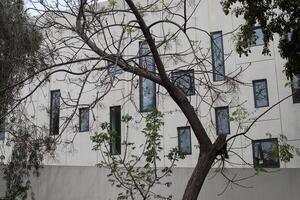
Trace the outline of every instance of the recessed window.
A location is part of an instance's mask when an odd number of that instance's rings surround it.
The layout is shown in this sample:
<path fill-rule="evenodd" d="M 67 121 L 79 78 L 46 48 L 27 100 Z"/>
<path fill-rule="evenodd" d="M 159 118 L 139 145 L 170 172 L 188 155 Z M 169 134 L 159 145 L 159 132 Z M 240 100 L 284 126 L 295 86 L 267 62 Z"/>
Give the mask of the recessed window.
<path fill-rule="evenodd" d="M 89 108 L 79 108 L 79 130 L 80 132 L 84 132 L 89 131 Z"/>
<path fill-rule="evenodd" d="M 60 108 L 60 99 L 61 95 L 60 90 L 53 90 L 55 91 L 51 91 L 51 95 L 50 110 L 50 135 L 58 135 L 59 133 L 59 126 Z"/>
<path fill-rule="evenodd" d="M 156 83 L 148 79 L 141 77 L 140 78 L 139 90 L 140 92 L 140 111 L 142 112 L 146 112 L 151 110 L 151 109 L 156 107 Z M 139 55 L 139 63 L 140 67 L 147 69 L 150 72 L 155 72 L 155 63 L 148 44 L 146 41 L 142 41 L 144 42 L 140 42 Z"/>
<path fill-rule="evenodd" d="M 215 107 L 216 124 L 216 131 L 217 135 L 226 134 L 230 134 L 230 130 L 229 113 L 229 108 L 227 107 L 217 107 L 216 109 Z"/>
<path fill-rule="evenodd" d="M 185 95 L 190 96 L 195 94 L 195 85 L 194 74 L 194 70 L 179 70 L 171 72 L 171 78 L 174 83 Z"/>
<path fill-rule="evenodd" d="M 215 32 L 211 33 L 211 40 L 212 58 L 213 76 L 213 80 L 216 81 L 221 81 L 225 79 L 225 72 L 224 55 L 223 42 L 223 38 L 222 31 L 218 31 L 220 32 Z"/>
<path fill-rule="evenodd" d="M 252 46 L 257 46 L 264 45 L 264 37 L 262 29 L 259 27 L 254 27 L 253 31 L 254 33 L 254 39 L 253 39 L 251 47 Z"/>
<path fill-rule="evenodd" d="M 113 155 L 120 155 L 121 153 L 121 106 L 112 106 L 114 107 L 110 107 L 110 129 L 111 127 L 112 138 L 110 144 L 110 153 Z"/>
<path fill-rule="evenodd" d="M 191 142 L 191 130 L 189 126 L 185 127 L 179 127 L 177 128 L 178 134 L 178 146 L 181 153 L 186 154 L 190 154 L 192 153 Z"/>
<path fill-rule="evenodd" d="M 252 141 L 253 155 L 253 163 L 255 168 L 260 167 L 269 168 L 273 168 L 280 167 L 279 156 L 278 146 L 278 142 L 276 138 L 271 138 L 273 139 L 268 139 L 256 140 Z"/>
<path fill-rule="evenodd" d="M 124 72 L 122 68 L 117 65 L 117 64 L 109 62 L 108 67 L 108 74 L 112 76 L 119 74 L 122 74 Z"/>
<path fill-rule="evenodd" d="M 300 73 L 292 73 L 291 79 L 292 81 L 292 91 L 293 103 L 300 103 Z"/>
<path fill-rule="evenodd" d="M 4 119 L 0 119 L 0 140 L 4 140 L 5 138 L 5 120 Z"/>
<path fill-rule="evenodd" d="M 253 83 L 253 88 L 254 96 L 255 106 L 256 108 L 265 107 L 269 106 L 268 93 L 267 80 L 265 79 L 261 79 L 263 80 L 254 80 Z"/>

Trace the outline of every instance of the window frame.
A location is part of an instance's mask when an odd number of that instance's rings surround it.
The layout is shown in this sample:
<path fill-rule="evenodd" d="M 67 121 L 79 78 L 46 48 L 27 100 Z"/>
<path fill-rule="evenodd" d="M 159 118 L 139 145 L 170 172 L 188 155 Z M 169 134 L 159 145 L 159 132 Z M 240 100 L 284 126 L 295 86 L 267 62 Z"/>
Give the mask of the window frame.
<path fill-rule="evenodd" d="M 254 168 L 280 168 L 280 162 L 278 146 L 278 139 L 276 138 L 268 138 L 264 139 L 252 140 L 252 150 L 253 164 Z M 256 143 L 260 143 L 260 144 L 264 142 L 273 142 L 271 143 L 275 142 L 276 144 L 278 154 L 277 157 L 278 158 L 277 162 L 273 165 L 260 164 L 256 162 L 255 161 L 256 157 L 255 156 L 255 151 L 254 147 Z M 263 159 L 264 161 L 264 158 Z"/>
<path fill-rule="evenodd" d="M 116 130 L 118 134 L 116 137 L 114 143 L 115 141 L 116 148 L 115 146 L 116 152 L 115 154 L 112 150 L 113 141 L 110 141 L 110 154 L 113 155 L 121 155 L 122 150 L 121 146 L 122 142 L 121 141 L 122 133 L 121 116 L 121 106 L 119 105 L 117 106 L 111 106 L 110 109 L 110 129 L 112 132 L 112 123 L 113 119 L 112 110 L 117 109 L 117 111 L 119 114 L 118 118 L 118 122 L 117 127 L 118 125 L 119 132 Z"/>
<path fill-rule="evenodd" d="M 293 76 L 295 74 L 299 75 L 299 83 L 300 81 L 300 72 L 292 72 L 290 76 L 291 78 L 291 82 L 292 98 L 293 104 L 296 104 L 300 103 L 300 87 L 298 88 L 296 88 L 294 87 Z"/>
<path fill-rule="evenodd" d="M 148 112 L 152 110 L 154 107 L 155 109 L 157 105 L 156 98 L 156 83 L 151 80 L 147 79 L 143 77 L 139 76 L 139 96 L 140 108 L 140 112 Z M 151 98 L 152 98 L 151 103 L 153 106 L 150 108 L 145 108 L 144 103 L 144 91 L 143 89 L 144 79 L 151 81 L 154 85 L 152 89 L 153 89 L 153 94 Z M 145 41 L 139 41 L 139 66 L 142 67 L 142 57 L 143 59 L 141 52 L 141 46 L 146 42 L 150 50 L 150 48 L 148 43 L 144 40 Z M 153 62 L 153 66 L 151 66 L 153 69 L 153 71 L 149 71 L 155 73 L 156 71 L 156 69 L 154 61 L 153 56 L 152 56 Z M 149 55 L 153 55 L 151 53 L 151 50 L 149 54 Z M 146 69 L 149 70 L 148 65 Z"/>
<path fill-rule="evenodd" d="M 227 106 L 223 106 L 221 107 L 215 107 L 215 114 L 216 130 L 216 135 L 229 135 L 231 132 L 230 127 L 229 112 L 229 107 Z M 220 110 L 224 110 L 222 109 L 226 109 L 228 114 L 227 122 L 228 126 L 228 133 L 219 133 L 219 128 L 218 117 L 217 113 L 219 113 L 216 111 Z"/>
<path fill-rule="evenodd" d="M 254 102 L 255 108 L 259 108 L 268 107 L 269 105 L 269 95 L 268 86 L 267 79 L 257 79 L 259 80 L 254 80 L 252 81 L 253 91 Z M 259 82 L 265 82 L 266 90 L 266 96 L 267 104 L 263 106 L 259 106 L 257 105 L 256 92 L 255 84 Z"/>
<path fill-rule="evenodd" d="M 211 38 L 211 45 L 212 61 L 212 66 L 213 80 L 214 82 L 223 81 L 225 80 L 225 62 L 224 49 L 223 32 L 221 31 L 210 32 Z M 214 56 L 215 49 L 214 47 L 215 45 L 214 41 L 215 39 L 213 37 L 214 34 L 221 34 L 221 36 L 219 36 L 221 39 L 222 56 L 222 61 L 223 65 L 222 69 L 222 73 L 221 75 L 219 71 L 216 75 L 215 59 Z M 217 75 L 224 77 L 221 79 L 217 79 L 216 76 Z"/>
<path fill-rule="evenodd" d="M 175 86 L 179 88 L 186 96 L 192 96 L 196 94 L 195 81 L 195 76 L 194 69 L 189 69 L 185 70 L 173 70 L 171 73 L 171 79 Z M 178 73 L 179 75 L 179 77 L 178 75 L 177 79 L 180 80 L 180 78 L 184 75 L 186 75 L 188 74 L 188 77 L 190 73 L 192 73 L 190 85 L 191 85 L 187 91 L 191 91 L 191 92 L 187 94 L 183 89 L 183 88 L 180 87 L 180 83 L 179 85 L 178 82 L 176 82 L 174 75 Z M 182 75 L 179 74 L 182 73 L 183 72 L 183 73 L 184 74 Z M 189 89 L 192 88 L 192 90 Z"/>
<path fill-rule="evenodd" d="M 192 143 L 191 139 L 192 141 L 191 136 L 191 127 L 189 126 L 183 126 L 181 127 L 177 127 L 178 144 L 178 147 L 181 153 L 183 153 L 185 155 L 191 155 L 192 153 Z M 189 152 L 186 152 L 182 151 L 180 143 L 181 140 L 179 139 L 181 138 L 180 135 L 181 135 L 180 132 L 181 134 L 180 130 L 184 129 L 182 130 L 188 129 L 189 131 Z"/>
<path fill-rule="evenodd" d="M 83 107 L 79 108 L 79 132 L 89 132 L 90 128 L 89 119 L 89 113 L 90 115 L 89 111 L 89 107 Z M 88 113 L 87 118 L 88 127 L 86 131 L 86 129 L 83 130 L 81 125 L 82 121 L 82 116 L 81 114 L 85 111 L 89 112 Z"/>
<path fill-rule="evenodd" d="M 59 126 L 60 119 L 59 121 L 60 115 L 60 103 L 61 93 L 60 89 L 55 89 L 57 90 L 51 90 L 50 93 L 50 126 L 49 131 L 51 136 L 54 136 L 59 135 L 59 131 L 60 125 Z M 58 124 L 56 128 L 57 128 L 59 129 L 55 130 L 55 132 L 53 131 L 54 127 L 52 118 L 53 116 L 52 117 L 53 105 L 53 93 L 56 93 L 54 92 L 59 92 L 59 100 L 58 117 Z"/>
<path fill-rule="evenodd" d="M 254 26 L 252 29 L 253 33 L 254 32 L 254 36 L 256 37 L 256 32 L 255 32 L 257 29 L 261 29 L 262 35 L 263 36 L 262 40 L 264 40 L 264 38 L 264 34 L 261 26 Z M 252 41 L 250 47 L 255 47 L 264 46 L 264 41 L 263 42 L 262 44 L 258 44 L 256 43 L 257 39 L 258 38 L 254 38 L 256 39 Z"/>

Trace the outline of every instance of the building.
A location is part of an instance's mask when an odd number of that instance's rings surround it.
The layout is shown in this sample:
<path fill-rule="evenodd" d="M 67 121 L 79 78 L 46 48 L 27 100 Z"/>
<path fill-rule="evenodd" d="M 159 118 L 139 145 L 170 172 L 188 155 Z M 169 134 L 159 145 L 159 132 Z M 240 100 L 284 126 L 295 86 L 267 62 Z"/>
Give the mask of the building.
<path fill-rule="evenodd" d="M 53 137 L 60 137 L 55 159 L 46 157 L 45 164 L 59 166 L 93 166 L 102 160 L 98 152 L 92 150 L 93 145 L 90 137 L 100 130 L 101 123 L 108 122 L 114 127 L 118 136 L 110 146 L 111 154 L 124 155 L 124 145 L 120 145 L 124 139 L 135 142 L 137 146 L 143 144 L 145 139 L 140 130 L 146 125 L 145 118 L 150 107 L 154 106 L 164 113 L 164 125 L 161 130 L 163 151 L 159 168 L 168 165 L 167 155 L 170 149 L 178 146 L 187 156 L 176 164 L 179 170 L 195 166 L 199 152 L 197 141 L 187 119 L 165 90 L 151 81 L 135 76 L 122 70 L 116 65 L 103 60 L 92 59 L 96 55 L 87 48 L 80 48 L 79 40 L 68 38 L 73 35 L 70 30 L 57 32 L 54 26 L 48 31 L 56 45 L 62 48 L 59 52 L 66 56 L 61 61 L 66 61 L 76 55 L 79 59 L 90 58 L 90 62 L 83 62 L 51 69 L 50 73 L 59 70 L 40 88 L 33 94 L 26 111 L 34 123 L 48 130 Z M 289 82 L 282 71 L 285 61 L 281 58 L 277 48 L 278 40 L 276 36 L 270 44 L 271 55 L 262 55 L 263 41 L 262 30 L 258 27 L 253 27 L 257 38 L 253 43 L 249 56 L 239 56 L 235 51 L 234 37 L 242 20 L 231 16 L 225 16 L 218 1 L 204 0 L 198 5 L 191 3 L 188 10 L 191 14 L 195 10 L 189 21 L 190 32 L 188 41 L 182 33 L 169 43 L 159 48 L 167 72 L 171 79 L 187 96 L 212 140 L 219 134 L 228 134 L 228 137 L 246 130 L 256 118 L 297 89 L 300 74 L 293 74 L 293 88 L 284 86 Z M 291 145 L 300 146 L 300 142 L 298 117 L 300 117 L 300 97 L 296 94 L 275 106 L 255 122 L 245 137 L 238 137 L 227 145 L 229 158 L 224 166 L 230 168 L 251 168 L 256 167 L 279 168 L 299 168 L 300 157 L 296 157 L 287 163 L 280 162 L 278 155 L 271 158 L 267 152 L 277 144 L 281 134 L 285 135 Z M 155 66 L 147 44 L 141 34 L 133 26 L 125 30 L 126 38 L 119 43 L 123 58 L 145 67 L 149 71 L 155 71 Z M 171 24 L 164 24 L 151 29 L 157 43 L 178 30 Z M 148 24 L 157 20 L 168 19 L 177 22 L 182 22 L 179 16 L 166 12 L 143 13 Z M 108 18 L 106 23 L 128 22 L 133 16 L 120 14 L 114 19 Z M 121 122 L 121 115 L 128 114 L 134 117 L 127 132 L 126 124 Z M 117 53 L 115 47 L 110 48 L 112 41 L 99 35 L 99 44 L 109 43 L 107 51 Z M 56 18 L 61 25 L 74 22 L 74 16 L 65 16 Z M 121 38 L 123 29 L 112 29 L 112 33 L 106 32 L 111 38 Z M 37 86 L 33 84 L 24 89 L 24 94 L 33 90 Z M 106 70 L 93 71 L 95 69 L 108 66 Z M 171 8 L 179 14 L 183 9 Z M 194 50 L 189 47 L 188 42 L 193 43 Z M 80 78 L 73 73 L 83 73 Z M 62 45 L 68 43 L 67 49 Z M 80 50 L 73 54 L 75 48 Z M 162 5 L 157 5 L 157 10 Z M 196 56 L 190 55 L 194 52 Z M 60 61 L 57 57 L 55 61 Z M 66 73 L 63 69 L 71 73 Z"/>

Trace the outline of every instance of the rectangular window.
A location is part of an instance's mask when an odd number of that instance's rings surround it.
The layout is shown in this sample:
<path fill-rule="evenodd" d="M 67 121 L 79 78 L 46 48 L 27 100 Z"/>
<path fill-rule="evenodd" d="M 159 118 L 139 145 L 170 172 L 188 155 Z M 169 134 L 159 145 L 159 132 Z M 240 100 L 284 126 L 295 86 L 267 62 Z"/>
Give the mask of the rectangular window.
<path fill-rule="evenodd" d="M 175 85 L 182 90 L 183 93 L 188 96 L 195 95 L 195 85 L 194 74 L 194 70 L 179 70 L 171 72 L 171 78 Z"/>
<path fill-rule="evenodd" d="M 254 80 L 253 82 L 253 86 L 254 98 L 255 106 L 256 108 L 265 107 L 269 106 L 268 93 L 267 80 L 265 79 L 261 79 L 263 80 Z"/>
<path fill-rule="evenodd" d="M 270 139 L 254 140 L 252 141 L 253 159 L 253 163 L 255 168 L 259 167 L 270 168 L 275 168 L 280 167 L 279 156 L 278 146 L 278 142 L 276 138 L 274 138 Z"/>
<path fill-rule="evenodd" d="M 156 107 L 156 84 L 152 81 L 148 79 L 141 77 L 140 78 L 139 84 L 140 98 L 140 111 L 142 112 L 146 112 Z M 148 44 L 146 41 L 144 41 L 139 43 L 139 66 L 146 69 L 150 72 L 155 72 L 155 63 Z"/>
<path fill-rule="evenodd" d="M 122 68 L 120 68 L 117 64 L 109 62 L 108 65 L 108 74 L 112 76 L 119 74 L 122 74 L 124 72 Z"/>
<path fill-rule="evenodd" d="M 223 42 L 223 38 L 222 31 L 218 31 L 220 32 L 215 32 L 211 33 L 211 40 L 212 58 L 213 76 L 213 80 L 216 81 L 221 81 L 225 79 L 225 72 L 224 55 Z"/>
<path fill-rule="evenodd" d="M 59 126 L 60 108 L 60 97 L 61 95 L 60 90 L 54 90 L 52 91 L 51 92 L 50 112 L 50 135 L 58 135 L 59 133 Z"/>
<path fill-rule="evenodd" d="M 4 119 L 0 119 L 0 140 L 5 140 L 5 120 Z"/>
<path fill-rule="evenodd" d="M 79 132 L 84 132 L 89 131 L 89 108 L 79 108 Z"/>
<path fill-rule="evenodd" d="M 179 127 L 177 128 L 178 134 L 178 146 L 180 151 L 184 154 L 190 154 L 192 153 L 191 142 L 191 130 L 189 126 L 185 127 Z"/>
<path fill-rule="evenodd" d="M 230 130 L 229 113 L 229 108 L 227 107 L 217 107 L 216 109 L 215 107 L 216 124 L 216 131 L 217 135 L 224 134 L 230 134 Z"/>
<path fill-rule="evenodd" d="M 110 107 L 110 127 L 113 135 L 113 139 L 111 140 L 110 147 L 110 153 L 113 155 L 120 155 L 121 153 L 121 106 L 112 106 L 114 107 Z"/>
<path fill-rule="evenodd" d="M 300 73 L 292 73 L 291 79 L 292 81 L 292 91 L 293 103 L 300 103 Z"/>
<path fill-rule="evenodd" d="M 252 46 L 257 46 L 264 45 L 264 36 L 261 28 L 259 27 L 255 27 L 253 29 L 254 35 L 254 39 L 253 39 L 251 47 Z"/>

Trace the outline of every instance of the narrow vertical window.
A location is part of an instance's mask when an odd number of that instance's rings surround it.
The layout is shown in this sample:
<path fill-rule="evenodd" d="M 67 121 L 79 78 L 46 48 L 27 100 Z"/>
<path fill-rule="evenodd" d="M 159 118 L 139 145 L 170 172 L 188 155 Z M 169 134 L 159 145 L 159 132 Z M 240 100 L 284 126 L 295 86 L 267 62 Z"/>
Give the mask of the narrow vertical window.
<path fill-rule="evenodd" d="M 195 94 L 195 85 L 194 74 L 194 70 L 180 70 L 176 71 L 173 71 L 171 74 L 171 78 L 175 85 L 180 88 L 185 95 L 190 96 Z"/>
<path fill-rule="evenodd" d="M 191 142 L 191 130 L 189 126 L 185 127 L 179 127 L 177 128 L 178 134 L 178 146 L 180 151 L 184 154 L 190 154 L 192 153 Z"/>
<path fill-rule="evenodd" d="M 5 138 L 5 121 L 3 117 L 1 120 L 0 118 L 0 140 L 4 140 Z"/>
<path fill-rule="evenodd" d="M 221 81 L 225 79 L 225 70 L 224 57 L 223 40 L 222 31 L 218 31 L 220 32 L 215 32 L 211 33 L 212 40 L 211 41 L 212 57 L 213 75 L 213 80 L 216 81 Z"/>
<path fill-rule="evenodd" d="M 292 91 L 293 103 L 300 103 L 300 73 L 292 73 L 291 79 L 292 81 Z"/>
<path fill-rule="evenodd" d="M 259 46 L 264 45 L 264 37 L 262 29 L 259 27 L 254 27 L 253 29 L 254 35 L 254 37 L 252 43 L 251 47 L 252 46 Z"/>
<path fill-rule="evenodd" d="M 119 106 L 112 106 L 114 107 L 110 107 L 110 125 L 113 137 L 110 144 L 110 151 L 112 155 L 117 155 L 121 154 L 121 107 Z"/>
<path fill-rule="evenodd" d="M 55 91 L 51 91 L 51 95 L 50 112 L 50 135 L 58 135 L 59 133 L 59 126 L 60 108 L 60 97 L 61 95 L 60 90 L 53 90 Z"/>
<path fill-rule="evenodd" d="M 152 81 L 148 79 L 141 77 L 140 78 L 139 90 L 140 92 L 140 111 L 142 112 L 146 112 L 150 110 L 151 109 L 156 107 L 156 84 Z M 147 69 L 150 72 L 155 72 L 155 63 L 148 44 L 146 41 L 142 41 L 144 42 L 140 42 L 139 55 L 139 63 L 140 67 Z"/>
<path fill-rule="evenodd" d="M 216 123 L 216 129 L 217 135 L 224 134 L 230 134 L 230 130 L 229 115 L 229 108 L 227 107 L 217 107 L 216 109 L 215 107 Z"/>
<path fill-rule="evenodd" d="M 79 130 L 80 132 L 84 132 L 89 131 L 89 108 L 80 108 L 79 111 Z"/>
<path fill-rule="evenodd" d="M 275 138 L 271 138 L 273 139 L 268 139 L 256 140 L 252 141 L 253 157 L 253 163 L 255 168 L 259 167 L 272 168 L 280 167 L 279 157 L 278 144 L 278 140 Z"/>
<path fill-rule="evenodd" d="M 255 106 L 256 108 L 265 107 L 269 106 L 268 93 L 267 80 L 265 79 L 261 79 L 263 80 L 254 80 L 253 82 L 253 86 L 254 98 Z"/>

